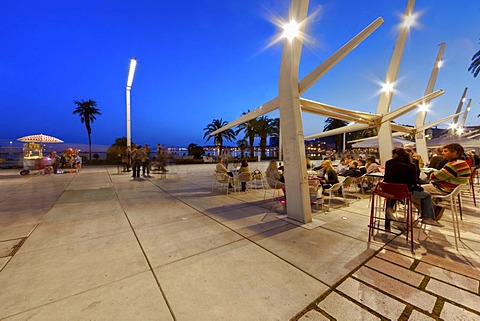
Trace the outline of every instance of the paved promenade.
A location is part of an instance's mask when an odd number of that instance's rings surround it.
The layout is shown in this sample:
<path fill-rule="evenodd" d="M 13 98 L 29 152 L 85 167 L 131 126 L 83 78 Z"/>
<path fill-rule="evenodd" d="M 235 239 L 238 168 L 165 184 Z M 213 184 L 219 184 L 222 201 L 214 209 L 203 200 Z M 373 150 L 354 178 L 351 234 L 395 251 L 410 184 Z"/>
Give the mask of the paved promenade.
<path fill-rule="evenodd" d="M 152 178 L 133 181 L 128 173 L 117 173 L 116 167 L 88 167 L 76 174 L 20 176 L 18 170 L 0 170 L 0 320 L 249 320 L 480 320 L 480 209 L 473 206 L 471 194 L 464 195 L 463 220 L 460 224 L 462 235 L 459 251 L 455 251 L 450 212 L 446 211 L 442 220 L 445 227 L 432 227 L 419 233 L 415 228 L 415 253 L 411 253 L 404 236 L 380 233 L 373 242 L 368 243 L 369 201 L 367 197 L 349 198 L 350 206 L 335 208 L 325 213 L 315 207 L 313 224 L 301 225 L 286 219 L 281 203 L 264 201 L 264 190 L 252 190 L 226 195 L 212 190 L 214 164 L 171 166 L 166 180 L 154 174 Z M 267 163 L 251 164 L 250 168 L 264 170 Z"/>

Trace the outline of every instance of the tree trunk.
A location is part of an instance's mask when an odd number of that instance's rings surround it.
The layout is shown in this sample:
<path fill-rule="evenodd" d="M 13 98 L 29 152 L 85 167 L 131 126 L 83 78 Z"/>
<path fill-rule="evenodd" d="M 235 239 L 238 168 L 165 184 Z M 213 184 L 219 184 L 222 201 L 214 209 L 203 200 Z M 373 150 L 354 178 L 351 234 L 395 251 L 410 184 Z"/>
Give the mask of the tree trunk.
<path fill-rule="evenodd" d="M 92 158 L 91 147 L 91 137 L 90 133 L 88 133 L 89 149 L 89 158 L 90 162 Z"/>

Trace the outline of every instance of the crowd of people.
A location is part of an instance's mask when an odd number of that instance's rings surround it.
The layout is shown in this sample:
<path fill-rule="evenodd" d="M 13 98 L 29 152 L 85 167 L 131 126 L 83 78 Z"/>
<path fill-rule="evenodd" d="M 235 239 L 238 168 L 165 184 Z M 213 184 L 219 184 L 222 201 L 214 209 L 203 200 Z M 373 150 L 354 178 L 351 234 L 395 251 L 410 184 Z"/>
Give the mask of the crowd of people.
<path fill-rule="evenodd" d="M 132 171 L 132 178 L 136 179 L 140 178 L 140 171 L 143 177 L 150 177 L 150 172 L 154 170 L 165 173 L 166 171 L 166 164 L 167 156 L 160 144 L 157 144 L 157 150 L 156 154 L 152 159 L 151 154 L 151 150 L 148 144 L 144 144 L 143 147 L 140 145 L 133 145 L 131 153 L 126 150 L 124 152 L 117 155 L 117 171 L 129 172 Z"/>
<path fill-rule="evenodd" d="M 431 158 L 425 162 L 420 155 L 415 152 L 413 146 L 406 146 L 402 148 L 395 148 L 392 152 L 392 158 L 386 162 L 385 166 L 381 166 L 379 161 L 373 156 L 368 156 L 364 159 L 360 156 L 355 158 L 348 154 L 334 167 L 330 158 L 323 160 L 320 166 L 316 167 L 307 158 L 307 172 L 310 179 L 318 179 L 323 189 L 328 189 L 333 185 L 339 182 L 338 176 L 347 176 L 359 177 L 377 172 L 383 172 L 383 181 L 389 183 L 398 183 L 407 185 L 411 194 L 413 202 L 419 213 L 419 219 L 422 223 L 437 226 L 444 226 L 439 222 L 445 209 L 434 196 L 448 195 L 459 185 L 468 183 L 474 168 L 480 168 L 480 157 L 476 155 L 474 150 L 465 152 L 464 148 L 459 143 L 451 143 L 433 151 Z M 282 173 L 283 168 L 279 168 L 277 161 L 271 161 L 265 175 L 272 181 L 282 185 L 285 193 L 285 180 Z M 386 229 L 390 230 L 390 221 L 399 221 L 395 214 L 395 201 L 388 199 L 386 207 L 386 216 L 385 225 Z M 369 188 L 374 188 L 373 180 L 365 180 Z M 426 175 L 425 169 L 429 170 Z"/>

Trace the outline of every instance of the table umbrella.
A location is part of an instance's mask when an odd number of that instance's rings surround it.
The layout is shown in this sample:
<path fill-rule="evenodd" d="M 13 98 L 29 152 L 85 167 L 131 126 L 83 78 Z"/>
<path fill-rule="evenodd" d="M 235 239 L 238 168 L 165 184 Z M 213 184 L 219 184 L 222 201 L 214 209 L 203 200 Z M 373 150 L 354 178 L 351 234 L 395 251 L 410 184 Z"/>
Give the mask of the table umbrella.
<path fill-rule="evenodd" d="M 25 142 L 30 142 L 49 143 L 63 143 L 63 141 L 55 137 L 42 134 L 34 134 L 36 135 L 31 135 L 22 137 L 17 139 L 18 141 Z"/>

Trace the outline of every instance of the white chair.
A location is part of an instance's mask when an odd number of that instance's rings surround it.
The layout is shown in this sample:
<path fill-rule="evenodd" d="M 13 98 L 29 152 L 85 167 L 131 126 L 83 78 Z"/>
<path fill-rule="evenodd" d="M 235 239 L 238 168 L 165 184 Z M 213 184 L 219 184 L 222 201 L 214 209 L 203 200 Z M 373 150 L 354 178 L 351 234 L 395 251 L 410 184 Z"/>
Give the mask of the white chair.
<path fill-rule="evenodd" d="M 255 186 L 255 188 L 265 190 L 265 181 L 262 172 L 255 170 L 252 174 L 253 182 Z"/>
<path fill-rule="evenodd" d="M 266 200 L 266 197 L 267 193 L 272 192 L 272 196 L 271 198 L 272 204 L 275 199 L 278 200 L 281 195 L 280 196 L 280 192 L 284 187 L 285 189 L 285 184 L 277 180 L 274 180 L 267 176 L 266 175 L 266 180 L 268 188 L 267 187 L 264 191 L 264 200 Z"/>
<path fill-rule="evenodd" d="M 353 193 L 356 193 L 358 189 L 357 183 L 358 185 L 358 179 L 357 177 L 349 176 L 350 177 L 346 177 L 346 178 L 343 182 L 342 191 L 343 189 L 343 194 L 345 197 L 347 192 Z M 358 198 L 355 194 L 354 196 Z"/>
<path fill-rule="evenodd" d="M 346 199 L 345 194 L 343 188 L 343 182 L 344 180 L 341 181 L 341 182 L 334 184 L 329 188 L 323 190 L 324 194 L 326 194 L 327 195 L 329 199 L 328 206 L 328 210 L 330 210 L 331 206 L 331 202 L 333 198 L 335 193 L 340 193 L 341 196 L 346 206 L 348 206 L 349 205 Z"/>
<path fill-rule="evenodd" d="M 457 238 L 460 239 L 460 233 L 458 213 L 457 208 L 461 207 L 461 193 L 462 189 L 468 187 L 468 183 L 466 184 L 461 184 L 456 187 L 450 194 L 444 195 L 432 195 L 432 199 L 440 199 L 441 201 L 435 205 L 446 208 L 449 208 L 452 214 L 452 221 L 454 233 L 455 241 L 455 246 L 458 252 L 458 243 Z"/>
<path fill-rule="evenodd" d="M 249 184 L 252 180 L 252 174 L 249 172 L 240 172 L 238 175 L 238 181 L 237 188 L 241 188 L 241 183 L 246 183 L 247 190 Z"/>
<path fill-rule="evenodd" d="M 315 205 L 319 205 L 320 204 L 322 208 L 322 212 L 324 210 L 323 203 L 324 203 L 321 185 L 319 180 L 317 179 L 309 179 L 308 182 L 309 188 L 309 192 L 311 204 Z"/>
<path fill-rule="evenodd" d="M 215 181 L 214 179 L 214 184 L 212 186 L 212 194 L 214 191 L 214 189 L 218 188 L 222 191 L 224 187 L 226 191 L 227 196 L 228 195 L 229 189 L 229 185 L 234 185 L 234 178 L 223 172 L 215 171 L 214 173 Z"/>

